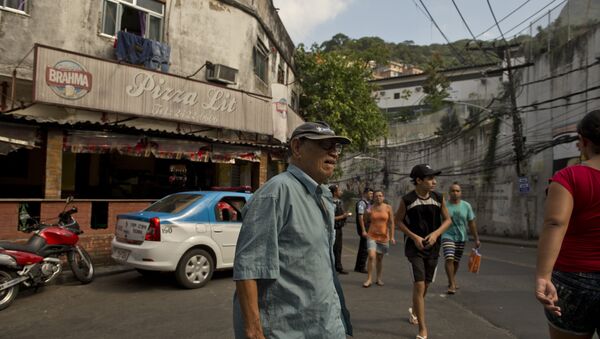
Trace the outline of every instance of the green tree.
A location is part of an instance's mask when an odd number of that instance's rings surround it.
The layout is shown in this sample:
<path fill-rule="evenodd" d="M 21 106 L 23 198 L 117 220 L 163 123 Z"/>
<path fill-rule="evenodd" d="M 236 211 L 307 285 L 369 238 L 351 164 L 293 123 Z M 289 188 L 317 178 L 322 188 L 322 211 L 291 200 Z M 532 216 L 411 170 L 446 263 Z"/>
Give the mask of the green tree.
<path fill-rule="evenodd" d="M 307 121 L 324 121 L 331 125 L 336 132 L 346 136 L 353 140 L 352 149 L 366 149 L 369 142 L 386 134 L 387 130 L 386 122 L 380 110 L 377 106 L 372 96 L 374 85 L 369 82 L 371 71 L 365 63 L 361 60 L 337 51 L 324 52 L 314 45 L 309 52 L 302 45 L 296 50 L 295 61 L 298 74 L 298 78 L 303 89 L 300 99 L 300 112 Z"/>
<path fill-rule="evenodd" d="M 447 91 L 450 85 L 450 81 L 442 74 L 444 67 L 443 61 L 440 55 L 436 53 L 432 57 L 430 61 L 426 66 L 424 71 L 427 77 L 423 86 L 423 92 L 428 95 L 423 99 L 423 103 L 430 107 L 432 111 L 436 111 L 440 109 L 444 106 L 444 100 L 450 95 Z"/>

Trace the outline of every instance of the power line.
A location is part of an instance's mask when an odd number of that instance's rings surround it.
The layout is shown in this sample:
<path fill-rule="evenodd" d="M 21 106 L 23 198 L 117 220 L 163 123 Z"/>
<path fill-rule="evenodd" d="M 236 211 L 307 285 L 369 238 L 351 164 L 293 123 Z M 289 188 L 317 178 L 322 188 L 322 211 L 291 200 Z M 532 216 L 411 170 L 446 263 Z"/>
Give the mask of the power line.
<path fill-rule="evenodd" d="M 533 14 L 522 21 L 518 24 L 514 26 L 510 29 L 505 32 L 507 34 L 511 32 L 515 29 L 517 28 L 541 12 L 545 9 L 552 4 L 558 0 L 552 0 L 552 1 Z M 556 6 L 549 11 L 551 11 L 555 9 L 564 3 L 569 0 L 564 0 Z M 499 38 L 497 36 L 494 40 Z M 537 20 L 538 19 L 534 20 L 537 21 Z"/>
<path fill-rule="evenodd" d="M 486 59 L 491 62 L 494 62 L 488 55 L 485 50 L 484 51 L 476 40 L 477 40 L 466 21 L 456 3 L 455 0 L 451 0 L 461 19 L 470 34 L 475 42 L 479 49 L 483 52 Z"/>
<path fill-rule="evenodd" d="M 531 1 L 529 0 L 527 0 L 519 6 L 501 19 L 499 22 L 501 22 L 505 20 L 505 19 L 509 17 L 525 5 L 529 2 Z M 478 35 L 474 38 L 475 40 L 486 33 L 490 30 L 496 26 L 494 24 L 487 29 Z M 555 1 L 557 0 L 553 0 Z"/>
<path fill-rule="evenodd" d="M 446 35 L 445 34 L 438 25 L 436 21 L 435 21 L 427 8 L 424 3 L 423 0 L 419 0 L 419 1 L 423 7 L 423 8 L 427 13 L 431 21 L 435 26 L 446 41 L 448 45 L 457 58 L 458 61 L 463 64 L 465 63 L 465 59 L 463 57 L 450 42 Z M 472 64 L 474 64 L 473 60 L 471 60 Z"/>
<path fill-rule="evenodd" d="M 521 86 L 525 86 L 533 84 L 538 83 L 556 78 L 578 71 L 585 70 L 594 66 L 600 64 L 600 59 L 595 62 L 581 67 L 570 70 L 563 73 L 557 74 L 553 76 L 548 77 L 520 84 L 517 85 Z"/>

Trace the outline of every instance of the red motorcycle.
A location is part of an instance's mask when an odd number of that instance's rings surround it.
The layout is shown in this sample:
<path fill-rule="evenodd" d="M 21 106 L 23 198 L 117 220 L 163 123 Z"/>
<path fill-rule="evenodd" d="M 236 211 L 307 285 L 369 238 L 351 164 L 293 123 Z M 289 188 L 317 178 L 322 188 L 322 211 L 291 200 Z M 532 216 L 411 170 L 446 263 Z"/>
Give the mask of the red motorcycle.
<path fill-rule="evenodd" d="M 83 233 L 79 225 L 72 215 L 77 213 L 77 207 L 66 209 L 73 197 L 69 197 L 64 209 L 60 214 L 56 224 L 42 224 L 32 218 L 28 218 L 24 231 L 28 233 L 33 231 L 34 233 L 25 245 L 8 242 L 0 242 L 0 310 L 7 308 L 17 296 L 21 284 L 30 287 L 37 287 L 51 281 L 62 272 L 62 257 L 66 255 L 67 260 L 75 277 L 83 284 L 90 283 L 94 277 L 94 270 L 90 255 L 82 247 L 78 246 L 79 234 Z"/>

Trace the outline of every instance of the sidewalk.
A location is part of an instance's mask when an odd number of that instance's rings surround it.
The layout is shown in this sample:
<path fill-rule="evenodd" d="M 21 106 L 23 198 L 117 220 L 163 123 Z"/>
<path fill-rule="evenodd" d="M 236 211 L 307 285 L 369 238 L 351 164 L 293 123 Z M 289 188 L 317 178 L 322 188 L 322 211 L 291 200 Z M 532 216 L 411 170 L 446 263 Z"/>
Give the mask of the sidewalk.
<path fill-rule="evenodd" d="M 531 248 L 537 248 L 538 239 L 527 240 L 515 238 L 506 237 L 498 236 L 483 235 L 479 235 L 480 241 L 483 243 L 489 243 L 502 244 L 522 247 Z"/>

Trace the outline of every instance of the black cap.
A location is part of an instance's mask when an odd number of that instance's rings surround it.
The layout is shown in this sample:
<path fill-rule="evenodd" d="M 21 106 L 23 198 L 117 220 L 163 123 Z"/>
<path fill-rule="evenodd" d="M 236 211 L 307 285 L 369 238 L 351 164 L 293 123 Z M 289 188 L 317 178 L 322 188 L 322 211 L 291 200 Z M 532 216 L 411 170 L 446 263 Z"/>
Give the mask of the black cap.
<path fill-rule="evenodd" d="M 351 140 L 343 136 L 339 136 L 331 129 L 329 125 L 323 122 L 305 122 L 296 128 L 293 132 L 291 136 L 290 140 L 296 138 L 307 138 L 312 140 L 316 140 L 335 139 L 339 143 L 343 144 L 347 144 L 351 143 Z"/>
<path fill-rule="evenodd" d="M 436 176 L 442 173 L 440 172 L 442 171 L 432 169 L 430 165 L 426 164 L 420 164 L 415 166 L 414 166 L 411 171 L 410 176 L 412 179 L 420 178 L 421 179 L 431 176 Z"/>
<path fill-rule="evenodd" d="M 338 189 L 338 185 L 336 184 L 331 184 L 329 187 L 329 191 L 330 189 L 331 193 L 335 193 Z"/>

